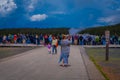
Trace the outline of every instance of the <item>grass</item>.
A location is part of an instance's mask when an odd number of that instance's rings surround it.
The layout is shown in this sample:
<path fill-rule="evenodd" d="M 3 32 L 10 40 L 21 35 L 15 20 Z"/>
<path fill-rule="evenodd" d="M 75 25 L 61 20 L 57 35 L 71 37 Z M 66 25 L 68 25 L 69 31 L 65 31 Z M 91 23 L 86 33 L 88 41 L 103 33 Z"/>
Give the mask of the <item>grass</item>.
<path fill-rule="evenodd" d="M 107 80 L 120 80 L 120 76 L 119 78 L 120 74 L 120 49 L 118 48 L 110 48 L 109 51 L 109 61 L 105 61 L 105 48 L 86 48 L 86 52 L 87 52 L 90 58 L 94 63 L 96 66 L 100 71 L 106 79 Z"/>
<path fill-rule="evenodd" d="M 15 55 L 22 53 L 29 50 L 34 49 L 33 47 L 0 47 L 0 59 L 4 58 Z"/>
<path fill-rule="evenodd" d="M 97 68 L 105 78 L 106 80 L 110 80 L 109 79 L 106 74 L 102 71 L 102 67 L 98 64 L 97 63 L 95 59 L 91 56 L 90 57 L 90 58 L 93 62 Z"/>

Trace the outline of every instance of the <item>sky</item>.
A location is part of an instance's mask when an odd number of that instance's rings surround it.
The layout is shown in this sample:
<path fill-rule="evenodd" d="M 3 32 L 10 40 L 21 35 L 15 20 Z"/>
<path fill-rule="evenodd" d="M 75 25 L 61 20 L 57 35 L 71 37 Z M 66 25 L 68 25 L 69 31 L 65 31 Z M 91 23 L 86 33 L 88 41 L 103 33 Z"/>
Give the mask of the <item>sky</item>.
<path fill-rule="evenodd" d="M 120 23 L 120 0 L 0 0 L 0 28 L 59 28 L 63 27 L 70 28 L 85 28 L 101 26 L 117 24 L 118 23 Z"/>

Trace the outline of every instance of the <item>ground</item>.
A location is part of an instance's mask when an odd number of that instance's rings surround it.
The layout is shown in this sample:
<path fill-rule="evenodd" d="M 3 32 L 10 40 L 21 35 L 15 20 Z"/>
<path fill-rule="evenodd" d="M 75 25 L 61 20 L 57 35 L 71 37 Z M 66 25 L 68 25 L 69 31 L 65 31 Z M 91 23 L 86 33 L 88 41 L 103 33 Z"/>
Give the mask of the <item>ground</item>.
<path fill-rule="evenodd" d="M 84 48 L 79 46 L 71 46 L 70 50 L 70 54 L 69 61 L 70 66 L 66 67 L 63 67 L 59 66 L 58 62 L 60 54 L 60 45 L 58 48 L 58 53 L 55 55 L 49 54 L 46 47 L 41 47 L 30 50 L 26 52 L 22 52 L 22 53 L 17 55 L 17 56 L 7 59 L 5 58 L 0 60 L 0 80 L 105 80 L 104 78 L 96 68 L 94 64 L 89 60 L 88 56 L 84 54 Z M 89 65 L 89 66 L 86 65 L 90 64 Z"/>
<path fill-rule="evenodd" d="M 86 51 L 90 57 L 95 63 L 101 67 L 101 69 L 106 76 L 111 80 L 120 80 L 120 76 L 119 78 L 120 74 L 120 48 L 110 48 L 109 51 L 109 61 L 105 61 L 105 48 L 86 48 Z"/>

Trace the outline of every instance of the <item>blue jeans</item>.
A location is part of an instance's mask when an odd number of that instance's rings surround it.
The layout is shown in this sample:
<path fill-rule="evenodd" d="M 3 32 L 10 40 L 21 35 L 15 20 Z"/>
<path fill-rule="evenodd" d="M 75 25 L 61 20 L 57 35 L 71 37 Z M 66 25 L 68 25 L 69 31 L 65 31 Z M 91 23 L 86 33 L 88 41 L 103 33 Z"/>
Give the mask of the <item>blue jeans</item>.
<path fill-rule="evenodd" d="M 105 40 L 102 41 L 103 43 L 104 46 L 106 43 L 106 41 Z"/>
<path fill-rule="evenodd" d="M 56 55 L 57 53 L 57 49 L 55 45 L 52 45 L 52 54 L 54 54 L 54 50 Z"/>
<path fill-rule="evenodd" d="M 81 41 L 80 40 L 79 45 L 83 45 L 83 41 Z"/>
<path fill-rule="evenodd" d="M 69 64 L 68 63 L 69 54 L 67 53 L 61 53 L 59 60 L 59 64 L 63 59 L 63 63 L 65 64 Z"/>

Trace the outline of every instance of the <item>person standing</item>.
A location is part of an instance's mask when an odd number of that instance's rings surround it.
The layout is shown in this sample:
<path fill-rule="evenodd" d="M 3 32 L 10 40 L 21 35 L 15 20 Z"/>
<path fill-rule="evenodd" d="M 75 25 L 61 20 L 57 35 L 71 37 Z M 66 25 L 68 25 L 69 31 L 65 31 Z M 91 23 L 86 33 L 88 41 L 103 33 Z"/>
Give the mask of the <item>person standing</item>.
<path fill-rule="evenodd" d="M 17 38 L 18 38 L 16 34 L 14 36 L 14 41 L 15 45 L 17 42 Z"/>
<path fill-rule="evenodd" d="M 7 41 L 7 39 L 6 41 L 7 37 L 8 36 L 4 35 L 2 41 L 4 43 L 8 42 Z"/>
<path fill-rule="evenodd" d="M 2 35 L 0 35 L 0 45 L 2 42 Z"/>
<path fill-rule="evenodd" d="M 44 41 L 44 45 L 47 45 L 48 43 L 48 36 L 49 35 L 45 34 L 44 39 L 45 43 Z"/>
<path fill-rule="evenodd" d="M 57 51 L 58 41 L 55 36 L 53 36 L 52 43 L 52 54 L 57 54 Z"/>
<path fill-rule="evenodd" d="M 70 44 L 73 42 L 70 40 L 70 36 L 63 36 L 63 38 L 61 42 L 61 52 L 59 60 L 59 64 L 61 65 L 60 63 L 62 62 L 62 66 L 66 66 L 64 67 L 68 66 L 68 61 L 70 50 Z"/>
<path fill-rule="evenodd" d="M 38 45 L 40 44 L 39 39 L 39 37 L 36 33 L 35 40 L 35 44 Z"/>

